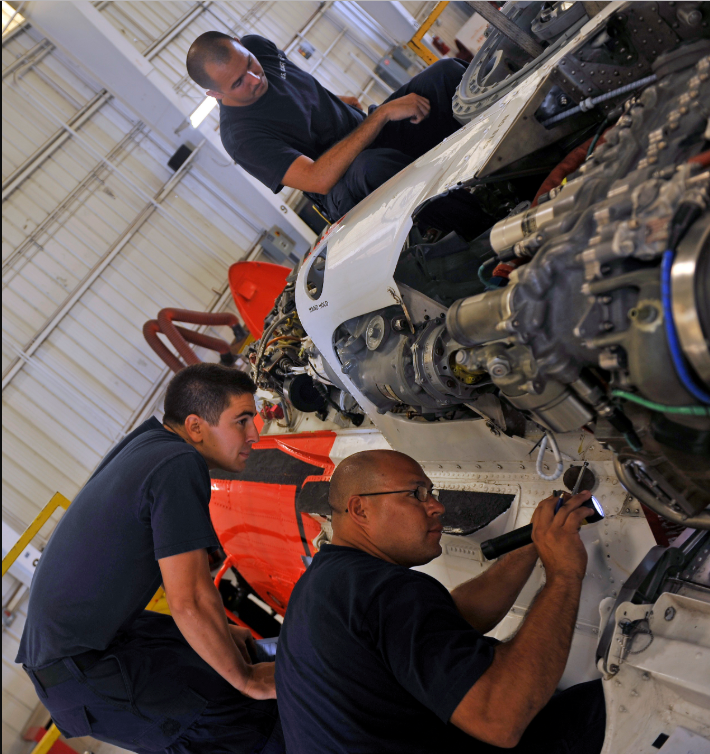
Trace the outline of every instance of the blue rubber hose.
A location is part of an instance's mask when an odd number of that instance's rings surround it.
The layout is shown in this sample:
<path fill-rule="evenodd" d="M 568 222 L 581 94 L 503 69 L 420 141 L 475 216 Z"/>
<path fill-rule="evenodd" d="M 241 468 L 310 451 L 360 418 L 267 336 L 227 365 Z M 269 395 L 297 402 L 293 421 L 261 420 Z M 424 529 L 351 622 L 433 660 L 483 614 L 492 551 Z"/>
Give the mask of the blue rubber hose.
<path fill-rule="evenodd" d="M 674 253 L 671 249 L 663 253 L 661 269 L 661 296 L 664 318 L 665 330 L 674 367 L 681 382 L 687 391 L 702 403 L 710 404 L 710 394 L 702 388 L 696 384 L 686 364 L 682 351 L 673 319 L 671 293 L 671 270 L 674 259 Z"/>

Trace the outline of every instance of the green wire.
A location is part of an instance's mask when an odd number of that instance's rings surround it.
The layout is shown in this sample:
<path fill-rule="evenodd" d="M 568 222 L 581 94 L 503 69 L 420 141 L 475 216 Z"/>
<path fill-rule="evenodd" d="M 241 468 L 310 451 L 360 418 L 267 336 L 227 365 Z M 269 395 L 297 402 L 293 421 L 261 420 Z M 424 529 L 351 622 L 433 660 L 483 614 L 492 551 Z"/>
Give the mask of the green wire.
<path fill-rule="evenodd" d="M 647 400 L 637 395 L 620 390 L 613 390 L 611 395 L 640 405 L 654 411 L 671 414 L 677 414 L 697 416 L 710 416 L 710 408 L 701 406 L 670 406 L 657 403 Z"/>

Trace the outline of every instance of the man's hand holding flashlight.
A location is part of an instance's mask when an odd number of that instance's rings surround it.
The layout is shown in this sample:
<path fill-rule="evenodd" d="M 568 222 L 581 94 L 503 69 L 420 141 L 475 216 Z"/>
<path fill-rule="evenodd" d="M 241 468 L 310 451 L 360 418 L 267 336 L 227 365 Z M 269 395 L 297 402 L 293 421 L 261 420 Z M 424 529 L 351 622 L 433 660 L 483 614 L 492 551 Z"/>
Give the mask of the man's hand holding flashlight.
<path fill-rule="evenodd" d="M 585 518 L 589 516 L 590 511 L 586 504 L 591 499 L 591 492 L 583 491 L 575 495 L 567 498 L 555 515 L 555 507 L 559 499 L 555 496 L 549 497 L 539 504 L 532 518 L 533 529 L 532 538 L 545 569 L 548 579 L 565 578 L 584 579 L 587 562 L 587 552 L 579 534 L 579 530 Z"/>

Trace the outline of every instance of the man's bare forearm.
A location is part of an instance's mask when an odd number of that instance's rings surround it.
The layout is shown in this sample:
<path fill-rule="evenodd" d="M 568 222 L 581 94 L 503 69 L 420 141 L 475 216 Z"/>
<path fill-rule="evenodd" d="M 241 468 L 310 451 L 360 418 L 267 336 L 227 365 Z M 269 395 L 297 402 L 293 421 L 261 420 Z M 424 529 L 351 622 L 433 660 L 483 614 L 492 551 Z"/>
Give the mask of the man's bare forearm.
<path fill-rule="evenodd" d="M 408 119 L 411 123 L 419 123 L 429 115 L 430 105 L 428 100 L 414 93 L 409 94 L 382 104 L 370 115 L 364 119 L 356 129 L 314 161 L 305 155 L 301 155 L 294 160 L 284 175 L 281 182 L 287 186 L 308 192 L 327 194 L 345 173 L 357 156 L 370 145 L 388 122 Z"/>
<path fill-rule="evenodd" d="M 317 188 L 312 189 L 318 193 L 325 194 L 332 188 L 345 173 L 356 157 L 374 141 L 388 121 L 386 115 L 382 112 L 376 111 L 364 119 L 356 129 L 313 162 L 309 169 Z"/>
<path fill-rule="evenodd" d="M 574 577 L 556 577 L 548 582 L 538 596 L 516 636 L 509 642 L 496 646 L 493 663 L 475 684 L 455 712 L 451 721 L 471 735 L 499 746 L 514 746 L 535 715 L 542 709 L 552 696 L 566 665 L 578 610 L 581 585 L 580 580 Z"/>
<path fill-rule="evenodd" d="M 171 613 L 181 633 L 193 649 L 213 668 L 238 690 L 244 691 L 249 681 L 251 668 L 245 661 L 231 636 L 222 604 L 216 589 L 210 591 L 206 589 L 200 591 L 193 600 L 177 605 L 170 604 Z"/>
<path fill-rule="evenodd" d="M 451 594 L 458 609 L 464 619 L 480 632 L 485 633 L 492 630 L 506 615 L 531 575 L 538 557 L 535 545 L 529 545 L 506 555 L 493 564 L 479 576 L 464 583 L 452 590 Z"/>
<path fill-rule="evenodd" d="M 563 673 L 568 658 L 579 606 L 581 583 L 574 578 L 558 577 L 545 585 L 513 640 L 498 647 L 505 662 L 500 670 L 500 678 L 508 691 L 497 702 L 501 704 L 505 703 L 518 710 L 523 720 L 520 730 L 521 735 L 529 723 L 551 698 Z M 549 641 L 553 634 L 556 641 Z"/>

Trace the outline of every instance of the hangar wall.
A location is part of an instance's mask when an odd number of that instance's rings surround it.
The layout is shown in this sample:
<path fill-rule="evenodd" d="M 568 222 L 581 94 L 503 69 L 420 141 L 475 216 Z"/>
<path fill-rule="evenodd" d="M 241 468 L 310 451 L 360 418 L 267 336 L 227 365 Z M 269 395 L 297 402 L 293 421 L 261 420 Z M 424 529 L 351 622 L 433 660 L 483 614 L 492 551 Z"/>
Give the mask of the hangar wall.
<path fill-rule="evenodd" d="M 3 520 L 17 532 L 22 531 L 56 490 L 72 498 L 110 447 L 158 407 L 169 373 L 142 338 L 141 326 L 165 305 L 202 310 L 234 310 L 225 281 L 229 264 L 259 251 L 258 242 L 266 227 L 243 196 L 224 196 L 204 165 L 194 158 L 175 173 L 166 164 L 175 149 L 91 74 L 57 48 L 27 21 L 3 37 L 3 246 L 3 445 L 2 498 Z M 188 79 L 183 66 L 190 41 L 207 29 L 266 35 L 335 93 L 359 96 L 364 105 L 381 102 L 391 91 L 371 73 L 393 42 L 384 29 L 353 2 L 96 2 L 91 5 L 153 66 L 148 78 L 188 101 L 190 111 L 202 102 L 205 94 Z M 3 578 L 3 606 L 14 605 L 12 619 L 3 624 L 3 753 L 22 749 L 19 736 L 38 700 L 26 676 L 13 662 L 24 622 L 23 583 L 8 575 Z M 436 31 L 449 45 L 466 15 L 452 5 Z M 418 21 L 426 17 L 434 2 L 406 2 L 402 4 Z M 199 129 L 204 135 L 219 129 L 216 107 Z M 279 199 L 293 205 L 301 193 L 286 190 Z M 307 59 L 298 53 L 304 39 L 315 49 Z M 34 543 L 41 548 L 52 530 L 52 521 Z"/>

